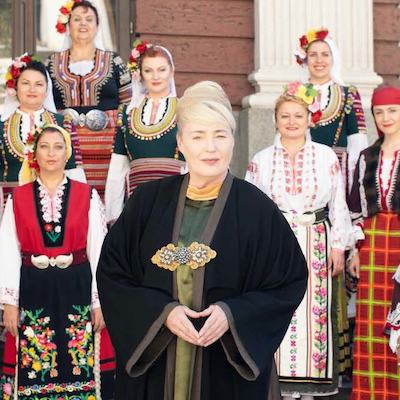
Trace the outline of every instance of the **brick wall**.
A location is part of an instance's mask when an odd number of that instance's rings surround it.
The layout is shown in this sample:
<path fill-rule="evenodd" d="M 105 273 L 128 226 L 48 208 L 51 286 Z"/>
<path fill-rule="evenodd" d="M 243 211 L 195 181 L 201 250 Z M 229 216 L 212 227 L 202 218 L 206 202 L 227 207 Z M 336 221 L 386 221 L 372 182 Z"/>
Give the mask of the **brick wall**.
<path fill-rule="evenodd" d="M 384 78 L 384 83 L 393 85 L 400 86 L 400 2 L 399 0 L 374 0 L 374 55 L 375 71 Z"/>
<path fill-rule="evenodd" d="M 168 48 L 173 55 L 176 68 L 176 78 L 178 97 L 187 86 L 201 80 L 214 80 L 223 85 L 229 96 L 234 106 L 239 107 L 244 96 L 253 93 L 253 89 L 247 79 L 248 74 L 253 70 L 254 35 L 253 30 L 253 0 L 136 0 L 136 11 L 135 31 L 141 38 L 156 44 L 160 44 Z"/>

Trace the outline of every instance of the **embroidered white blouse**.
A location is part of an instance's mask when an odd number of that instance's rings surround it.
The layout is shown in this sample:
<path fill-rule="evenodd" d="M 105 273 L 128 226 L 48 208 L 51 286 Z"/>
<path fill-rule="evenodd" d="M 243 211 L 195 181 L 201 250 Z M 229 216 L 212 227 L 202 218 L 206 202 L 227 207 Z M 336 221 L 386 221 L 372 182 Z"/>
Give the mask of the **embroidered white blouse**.
<path fill-rule="evenodd" d="M 1 256 L 0 271 L 0 309 L 4 304 L 19 305 L 19 294 L 20 270 L 22 262 L 13 209 L 13 201 L 11 196 L 8 197 L 0 227 L 0 252 Z M 90 263 L 92 274 L 92 308 L 96 308 L 100 307 L 97 286 L 97 282 L 95 278 L 98 263 L 104 238 L 107 232 L 105 217 L 104 207 L 96 190 L 92 189 L 89 212 L 89 225 L 87 235 L 87 256 Z M 48 218 L 56 221 L 58 212 L 62 206 L 61 202 L 66 178 L 65 178 L 52 198 L 47 192 L 41 201 L 43 214 L 49 214 Z M 42 184 L 41 189 L 46 190 Z M 40 179 L 37 180 L 41 184 Z"/>
<path fill-rule="evenodd" d="M 297 153 L 293 166 L 288 153 L 281 143 L 281 137 L 278 132 L 273 145 L 261 151 L 254 156 L 248 168 L 245 179 L 255 185 L 263 191 L 277 204 L 281 211 L 298 216 L 308 212 L 312 212 L 322 208 L 329 207 L 329 219 L 331 223 L 331 247 L 343 250 L 350 248 L 354 245 L 350 215 L 347 205 L 339 162 L 333 150 L 328 146 L 312 142 L 309 133 L 303 148 Z"/>

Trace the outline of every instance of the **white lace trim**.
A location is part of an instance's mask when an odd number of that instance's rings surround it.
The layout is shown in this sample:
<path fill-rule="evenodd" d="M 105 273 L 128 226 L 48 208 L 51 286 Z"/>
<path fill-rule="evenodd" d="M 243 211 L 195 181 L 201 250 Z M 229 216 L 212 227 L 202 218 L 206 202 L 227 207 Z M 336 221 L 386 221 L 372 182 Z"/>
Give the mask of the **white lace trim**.
<path fill-rule="evenodd" d="M 62 199 L 67 181 L 66 177 L 60 185 L 59 185 L 54 195 L 50 196 L 49 192 L 38 178 L 39 188 L 39 193 L 41 208 L 43 219 L 46 223 L 59 223 L 61 218 L 62 203 Z"/>

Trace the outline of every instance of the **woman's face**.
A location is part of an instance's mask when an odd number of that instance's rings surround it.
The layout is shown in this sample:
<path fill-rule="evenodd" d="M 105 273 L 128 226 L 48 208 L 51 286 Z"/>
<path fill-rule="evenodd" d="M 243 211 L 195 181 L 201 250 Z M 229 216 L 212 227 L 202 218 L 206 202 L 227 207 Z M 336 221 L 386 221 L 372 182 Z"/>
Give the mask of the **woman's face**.
<path fill-rule="evenodd" d="M 76 7 L 71 13 L 69 24 L 69 29 L 72 42 L 78 42 L 82 41 L 87 42 L 92 42 L 93 44 L 98 28 L 97 23 L 96 16 L 94 12 L 91 8 L 81 7 Z"/>
<path fill-rule="evenodd" d="M 65 142 L 62 133 L 55 131 L 45 131 L 40 136 L 36 147 L 35 156 L 37 162 L 40 168 L 40 173 L 51 173 L 53 174 L 58 173 L 62 174 L 67 160 L 67 151 Z"/>
<path fill-rule="evenodd" d="M 165 97 L 169 94 L 170 90 L 170 82 L 173 76 L 173 71 L 171 66 L 166 58 L 162 56 L 157 56 L 155 57 L 144 57 L 142 61 L 141 68 L 141 72 L 143 83 L 147 90 L 150 96 Z"/>
<path fill-rule="evenodd" d="M 281 104 L 277 110 L 276 115 L 276 124 L 277 128 L 281 135 L 283 139 L 288 139 L 293 140 L 302 138 L 306 138 L 305 137 L 308 127 L 308 110 L 303 106 L 296 102 L 292 101 L 286 101 Z"/>
<path fill-rule="evenodd" d="M 198 182 L 211 181 L 219 182 L 223 180 L 227 173 L 232 156 L 234 144 L 234 138 L 231 130 L 229 126 L 221 123 L 209 124 L 187 123 L 182 125 L 180 134 L 178 134 L 177 139 L 179 149 L 184 156 L 187 163 L 191 181 Z"/>
<path fill-rule="evenodd" d="M 384 133 L 385 136 L 388 135 L 400 134 L 400 105 L 396 104 L 391 105 L 373 106 L 373 113 L 375 120 L 377 126 L 380 131 Z"/>
<path fill-rule="evenodd" d="M 36 70 L 32 70 L 28 69 L 23 71 L 19 77 L 17 83 L 17 96 L 20 103 L 20 108 L 23 110 L 33 111 L 38 110 L 43 107 L 43 104 L 46 96 L 47 88 L 47 81 L 44 75 Z"/>
<path fill-rule="evenodd" d="M 331 72 L 333 61 L 331 51 L 329 46 L 326 42 L 320 41 L 314 41 L 309 47 L 307 51 L 307 64 L 310 76 L 312 82 L 321 84 L 326 82 L 331 79 Z"/>

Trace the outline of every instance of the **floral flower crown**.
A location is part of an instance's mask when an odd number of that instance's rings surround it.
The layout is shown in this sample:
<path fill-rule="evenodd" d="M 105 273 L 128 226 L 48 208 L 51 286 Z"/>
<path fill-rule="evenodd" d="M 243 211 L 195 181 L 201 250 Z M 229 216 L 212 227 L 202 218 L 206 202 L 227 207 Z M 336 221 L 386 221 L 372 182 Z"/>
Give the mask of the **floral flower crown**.
<path fill-rule="evenodd" d="M 27 138 L 25 142 L 24 151 L 25 156 L 28 160 L 29 168 L 34 169 L 39 172 L 39 166 L 37 162 L 34 157 L 34 154 L 37 141 L 45 126 L 41 127 L 37 127 L 32 129 Z"/>
<path fill-rule="evenodd" d="M 322 113 L 320 108 L 319 97 L 319 93 L 311 83 L 304 84 L 300 81 L 296 81 L 289 84 L 284 87 L 284 94 L 297 98 L 303 101 L 306 105 L 311 114 L 311 119 L 314 124 L 318 123 L 321 117 Z"/>
<path fill-rule="evenodd" d="M 56 28 L 57 32 L 62 34 L 66 32 L 67 28 L 67 25 L 69 21 L 71 12 L 74 5 L 81 2 L 83 0 L 68 0 L 59 10 L 60 13 L 57 20 Z"/>
<path fill-rule="evenodd" d="M 318 40 L 322 41 L 326 39 L 329 35 L 329 31 L 324 28 L 319 29 L 321 30 L 310 30 L 304 35 L 299 38 L 299 42 L 300 46 L 298 50 L 295 53 L 296 61 L 299 65 L 303 65 L 306 61 L 306 54 L 309 47 L 313 42 Z"/>
<path fill-rule="evenodd" d="M 128 64 L 127 66 L 131 73 L 135 72 L 139 70 L 139 64 L 141 56 L 145 53 L 146 49 L 153 47 L 154 46 L 146 41 L 143 41 L 139 39 L 136 39 L 133 44 L 133 48 L 130 55 Z"/>
<path fill-rule="evenodd" d="M 24 54 L 14 59 L 9 67 L 5 76 L 7 94 L 10 96 L 16 96 L 16 89 L 17 81 L 23 69 L 27 67 L 32 61 L 40 61 L 40 59 L 34 56 L 24 52 Z"/>

